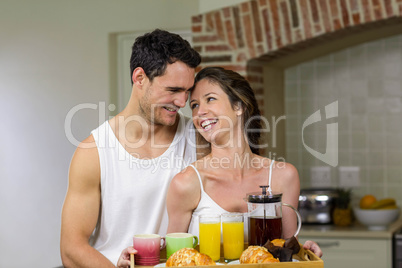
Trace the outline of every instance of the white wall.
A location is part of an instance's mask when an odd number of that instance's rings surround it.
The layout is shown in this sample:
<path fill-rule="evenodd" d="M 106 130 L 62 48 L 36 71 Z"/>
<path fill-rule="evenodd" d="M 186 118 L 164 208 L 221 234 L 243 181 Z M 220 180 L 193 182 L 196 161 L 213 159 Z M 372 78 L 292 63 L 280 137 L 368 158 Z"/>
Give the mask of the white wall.
<path fill-rule="evenodd" d="M 0 104 L 2 115 L 0 161 L 0 267 L 53 267 L 61 264 L 59 249 L 60 221 L 61 209 L 67 187 L 67 178 L 69 163 L 75 148 L 67 139 L 64 130 L 64 120 L 69 110 L 79 104 L 109 102 L 109 67 L 108 34 L 116 32 L 146 30 L 162 27 L 166 29 L 191 28 L 191 15 L 198 14 L 198 1 L 176 0 L 163 1 L 157 0 L 121 0 L 117 1 L 101 0 L 74 0 L 64 1 L 44 0 L 4 1 L 0 2 Z M 98 111 L 87 109 L 76 114 L 73 118 L 73 133 L 76 139 L 81 140 L 87 136 L 93 128 L 99 125 Z"/>
<path fill-rule="evenodd" d="M 191 27 L 191 16 L 227 5 L 232 5 L 241 1 L 220 1 L 201 0 L 121 0 L 117 1 L 103 0 L 73 0 L 65 1 L 43 0 L 1 0 L 0 7 L 0 106 L 2 114 L 2 127 L 0 133 L 0 267 L 52 267 L 61 265 L 59 250 L 60 220 L 61 210 L 67 187 L 67 179 L 69 163 L 75 148 L 66 137 L 64 126 L 66 116 L 71 109 L 77 105 L 88 103 L 97 104 L 102 101 L 109 105 L 110 80 L 108 35 L 112 33 L 151 30 L 158 27 L 166 29 L 183 29 Z M 86 109 L 77 113 L 72 119 L 72 132 L 76 140 L 83 140 L 103 119 L 97 110 Z"/>

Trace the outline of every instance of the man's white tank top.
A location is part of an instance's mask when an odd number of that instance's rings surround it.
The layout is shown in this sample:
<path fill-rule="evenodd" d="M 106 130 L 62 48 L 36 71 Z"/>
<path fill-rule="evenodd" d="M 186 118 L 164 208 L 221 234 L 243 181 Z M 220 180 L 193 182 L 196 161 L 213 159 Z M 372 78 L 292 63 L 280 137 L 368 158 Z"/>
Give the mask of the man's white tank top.
<path fill-rule="evenodd" d="M 140 159 L 128 153 L 117 139 L 108 122 L 104 123 L 92 132 L 98 149 L 101 173 L 101 207 L 97 226 L 90 240 L 91 245 L 99 251 L 116 265 L 119 256 L 124 248 L 133 245 L 133 234 L 159 234 L 164 236 L 167 230 L 168 220 L 166 205 L 167 190 L 172 178 L 189 164 L 196 161 L 195 136 L 195 130 L 190 120 L 181 115 L 179 125 L 172 143 L 161 156 L 151 159 Z"/>

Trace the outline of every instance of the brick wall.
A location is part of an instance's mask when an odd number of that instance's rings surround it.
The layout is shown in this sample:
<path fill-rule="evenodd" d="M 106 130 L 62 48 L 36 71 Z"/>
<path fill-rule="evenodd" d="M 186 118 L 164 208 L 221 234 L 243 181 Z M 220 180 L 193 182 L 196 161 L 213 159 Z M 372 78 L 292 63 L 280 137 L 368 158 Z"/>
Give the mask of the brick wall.
<path fill-rule="evenodd" d="M 192 17 L 193 44 L 202 56 L 202 63 L 200 68 L 207 66 L 221 66 L 238 72 L 247 78 L 256 92 L 257 97 L 262 109 L 263 105 L 263 69 L 250 61 L 264 56 L 264 60 L 281 56 L 309 45 L 340 36 L 339 33 L 345 34 L 352 33 L 357 29 L 365 29 L 392 21 L 399 23 L 402 17 L 402 0 L 254 0 Z"/>

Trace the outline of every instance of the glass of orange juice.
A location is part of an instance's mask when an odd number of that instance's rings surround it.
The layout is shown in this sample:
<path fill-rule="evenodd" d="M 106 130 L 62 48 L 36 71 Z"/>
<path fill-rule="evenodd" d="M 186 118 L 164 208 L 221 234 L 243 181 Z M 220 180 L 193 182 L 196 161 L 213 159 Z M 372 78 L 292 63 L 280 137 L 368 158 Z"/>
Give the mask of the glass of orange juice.
<path fill-rule="evenodd" d="M 215 261 L 219 261 L 220 259 L 221 232 L 221 216 L 218 214 L 205 214 L 199 216 L 199 245 L 200 253 L 204 253 L 211 257 Z"/>
<path fill-rule="evenodd" d="M 229 262 L 234 260 L 238 260 L 244 250 L 244 222 L 243 213 L 223 213 L 221 216 L 222 221 L 223 243 L 224 256 L 225 262 Z"/>

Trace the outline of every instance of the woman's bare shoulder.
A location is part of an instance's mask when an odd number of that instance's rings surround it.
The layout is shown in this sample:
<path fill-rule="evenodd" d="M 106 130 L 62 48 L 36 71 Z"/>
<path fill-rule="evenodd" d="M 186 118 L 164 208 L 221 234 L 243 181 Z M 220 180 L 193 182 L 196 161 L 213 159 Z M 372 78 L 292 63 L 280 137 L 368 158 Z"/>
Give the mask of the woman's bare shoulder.
<path fill-rule="evenodd" d="M 298 179 L 298 172 L 296 168 L 293 164 L 287 162 L 275 161 L 274 166 L 274 168 L 280 172 L 282 176 L 289 177 L 291 178 L 296 176 Z"/>
<path fill-rule="evenodd" d="M 280 177 L 281 179 L 281 184 L 286 184 L 296 180 L 297 180 L 298 182 L 299 178 L 298 172 L 294 165 L 290 163 L 284 161 L 280 161 L 271 159 L 265 157 L 261 157 L 262 165 L 264 168 L 269 169 L 272 163 L 272 161 L 274 161 L 273 166 L 273 177 Z"/>
<path fill-rule="evenodd" d="M 185 208 L 184 210 L 192 210 L 196 208 L 201 197 L 201 189 L 198 177 L 193 167 L 188 166 L 180 172 L 174 176 L 170 184 L 167 196 L 168 211 L 171 206 Z"/>
<path fill-rule="evenodd" d="M 179 193 L 183 193 L 194 192 L 197 188 L 200 189 L 199 184 L 198 176 L 196 172 L 193 167 L 189 166 L 187 166 L 187 167 L 173 177 L 170 187 L 172 188 Z"/>
<path fill-rule="evenodd" d="M 299 176 L 298 172 L 295 166 L 290 163 L 287 162 L 275 161 L 274 165 L 275 177 L 280 178 L 280 180 L 277 180 L 281 189 L 281 191 L 285 191 L 286 189 L 290 189 L 293 188 L 289 186 L 293 186 L 295 189 L 299 189 L 300 185 Z"/>

